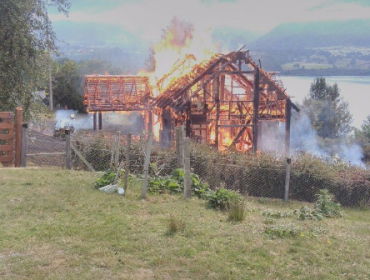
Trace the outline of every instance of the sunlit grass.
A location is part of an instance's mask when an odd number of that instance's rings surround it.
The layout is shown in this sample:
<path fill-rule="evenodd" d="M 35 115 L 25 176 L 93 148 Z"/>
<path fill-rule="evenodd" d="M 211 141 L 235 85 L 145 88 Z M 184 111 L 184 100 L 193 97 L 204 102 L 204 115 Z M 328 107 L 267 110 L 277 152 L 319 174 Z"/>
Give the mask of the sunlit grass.
<path fill-rule="evenodd" d="M 248 198 L 245 205 L 246 219 L 237 223 L 229 221 L 227 211 L 217 211 L 206 207 L 206 202 L 196 198 L 186 201 L 182 196 L 154 195 L 143 201 L 140 197 L 140 181 L 132 181 L 126 196 L 106 195 L 92 188 L 95 178 L 92 173 L 50 169 L 18 170 L 0 169 L 0 215 L 1 219 L 0 238 L 0 279 L 287 279 L 370 279 L 370 254 L 368 250 L 370 239 L 370 212 L 366 210 L 345 209 L 343 218 L 335 219 L 325 219 L 321 221 L 300 221 L 294 216 L 273 218 L 276 229 L 294 226 L 298 234 L 281 238 L 268 236 L 265 232 L 267 226 L 262 212 L 268 209 L 275 211 L 291 211 L 307 204 L 296 202 L 285 203 L 279 200 Z M 168 234 L 173 224 L 177 228 L 174 234 Z"/>

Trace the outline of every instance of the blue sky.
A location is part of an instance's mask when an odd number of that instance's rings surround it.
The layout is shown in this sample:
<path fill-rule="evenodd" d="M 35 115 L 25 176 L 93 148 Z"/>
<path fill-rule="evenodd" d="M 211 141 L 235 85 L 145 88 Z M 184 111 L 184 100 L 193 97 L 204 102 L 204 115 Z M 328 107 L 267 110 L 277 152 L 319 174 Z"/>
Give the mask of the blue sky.
<path fill-rule="evenodd" d="M 149 41 L 156 41 L 160 36 L 163 30 L 175 16 L 182 20 L 192 23 L 197 29 L 208 30 L 218 27 L 240 28 L 263 34 L 282 23 L 289 22 L 302 22 L 324 20 L 344 20 L 362 18 L 370 18 L 370 0 L 104 0 L 71 0 L 72 5 L 68 19 L 52 10 L 50 18 L 54 21 L 67 20 L 75 23 L 82 22 L 86 23 L 91 22 L 107 25 L 115 25 L 141 37 Z"/>

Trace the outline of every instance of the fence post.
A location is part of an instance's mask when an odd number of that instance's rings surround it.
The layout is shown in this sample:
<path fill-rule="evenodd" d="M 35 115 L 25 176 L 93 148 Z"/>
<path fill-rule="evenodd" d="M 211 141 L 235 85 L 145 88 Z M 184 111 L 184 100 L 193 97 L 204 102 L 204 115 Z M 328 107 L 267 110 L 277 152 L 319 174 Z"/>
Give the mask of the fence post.
<path fill-rule="evenodd" d="M 119 159 L 120 151 L 120 133 L 122 132 L 118 131 L 117 133 L 115 144 L 116 144 L 115 149 L 114 164 L 115 168 L 118 168 Z"/>
<path fill-rule="evenodd" d="M 127 138 L 126 155 L 126 162 L 124 178 L 124 193 L 125 195 L 127 190 L 128 184 L 128 178 L 130 170 L 130 152 L 131 140 L 132 134 L 130 133 L 128 133 Z"/>
<path fill-rule="evenodd" d="M 178 163 L 178 168 L 183 168 L 184 166 L 184 134 L 185 134 L 184 130 L 184 126 L 182 124 L 179 128 L 179 146 Z"/>
<path fill-rule="evenodd" d="M 28 124 L 24 123 L 23 125 L 22 123 L 22 136 L 21 159 L 21 165 L 22 167 L 26 167 L 27 163 L 27 142 L 28 136 L 27 134 Z"/>
<path fill-rule="evenodd" d="M 284 201 L 287 202 L 289 198 L 289 192 L 290 176 L 291 160 L 291 158 L 287 158 L 286 169 L 285 187 Z"/>
<path fill-rule="evenodd" d="M 184 144 L 184 153 L 185 169 L 184 188 L 184 194 L 186 199 L 190 199 L 191 197 L 191 187 L 190 160 L 190 149 L 189 138 L 187 138 L 183 140 Z"/>
<path fill-rule="evenodd" d="M 148 178 L 149 167 L 151 150 L 152 147 L 153 135 L 151 132 L 149 132 L 147 146 L 145 155 L 144 170 L 144 176 L 142 194 L 142 198 L 145 199 L 146 197 L 147 188 Z"/>
<path fill-rule="evenodd" d="M 17 106 L 15 115 L 16 119 L 16 131 L 15 136 L 16 134 L 15 145 L 15 167 L 21 167 L 21 163 L 22 143 L 22 121 L 23 109 L 20 107 L 18 107 Z"/>
<path fill-rule="evenodd" d="M 70 129 L 66 129 L 65 132 L 66 148 L 66 168 L 69 170 L 71 170 L 71 150 L 70 133 Z"/>

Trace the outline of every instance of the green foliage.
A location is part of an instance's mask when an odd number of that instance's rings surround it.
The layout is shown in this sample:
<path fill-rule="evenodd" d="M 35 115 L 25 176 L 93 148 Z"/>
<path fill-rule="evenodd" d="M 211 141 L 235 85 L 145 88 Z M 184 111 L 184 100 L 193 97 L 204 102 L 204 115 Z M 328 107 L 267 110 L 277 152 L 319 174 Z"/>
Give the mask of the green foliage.
<path fill-rule="evenodd" d="M 287 237 L 294 237 L 299 236 L 302 232 L 302 230 L 294 225 L 295 224 L 289 224 L 285 225 L 283 224 L 281 225 L 270 225 L 265 227 L 265 233 L 269 238 L 273 238 L 280 237 L 278 238 Z"/>
<path fill-rule="evenodd" d="M 322 189 L 316 196 L 316 200 L 315 202 L 314 209 L 319 212 L 322 216 L 330 218 L 341 217 L 342 215 L 341 211 L 341 207 L 339 203 L 335 203 L 333 195 L 329 193 L 330 192 L 326 189 Z"/>
<path fill-rule="evenodd" d="M 323 216 L 320 211 L 316 210 L 317 209 L 312 209 L 306 206 L 301 207 L 303 208 L 297 209 L 294 210 L 294 214 L 297 215 L 299 220 L 316 220 L 321 221 L 323 218 Z"/>
<path fill-rule="evenodd" d="M 290 212 L 284 211 L 278 211 L 270 209 L 265 209 L 262 213 L 263 216 L 270 218 L 283 218 L 290 217 L 292 214 Z"/>
<path fill-rule="evenodd" d="M 55 35 L 52 30 L 52 26 L 47 13 L 48 5 L 53 5 L 57 7 L 59 11 L 66 13 L 70 5 L 69 0 L 53 0 L 48 2 L 41 0 L 18 1 L 10 0 L 2 0 L 0 8 L 0 97 L 0 111 L 14 111 L 16 106 L 23 106 L 25 119 L 29 119 L 39 112 L 35 111 L 38 107 L 33 104 L 39 102 L 34 96 L 34 92 L 45 84 L 47 64 L 49 53 L 56 50 L 54 43 Z"/>
<path fill-rule="evenodd" d="M 168 223 L 168 235 L 172 235 L 178 232 L 183 232 L 185 229 L 186 224 L 185 223 L 183 220 L 179 219 L 172 215 L 171 215 L 169 220 Z"/>
<path fill-rule="evenodd" d="M 241 201 L 241 198 L 239 194 L 233 191 L 225 189 L 217 189 L 217 190 L 213 192 L 213 191 L 208 194 L 207 196 L 209 207 L 217 209 L 225 210 L 230 207 L 229 206 L 230 201 L 232 201 L 236 202 L 237 200 Z"/>
<path fill-rule="evenodd" d="M 321 221 L 324 217 L 331 218 L 341 217 L 342 216 L 340 204 L 333 201 L 334 197 L 327 189 L 321 189 L 319 193 L 315 195 L 316 199 L 313 210 L 309 207 L 305 206 L 298 210 L 299 209 L 294 210 L 294 214 L 298 216 L 298 219 L 303 220 L 316 220 Z"/>
<path fill-rule="evenodd" d="M 178 168 L 172 171 L 172 176 L 157 176 L 149 178 L 149 189 L 148 189 L 150 193 L 157 193 L 161 194 L 165 193 L 176 194 L 183 193 L 184 189 L 184 183 L 185 173 L 183 168 Z M 192 194 L 197 196 L 200 198 L 204 198 L 207 194 L 209 192 L 209 188 L 208 184 L 202 183 L 198 175 L 192 173 L 190 176 L 191 178 L 191 184 Z"/>
<path fill-rule="evenodd" d="M 98 179 L 96 180 L 95 184 L 95 188 L 98 188 L 106 186 L 112 183 L 113 183 L 114 179 L 116 175 L 116 173 L 112 171 L 108 170 L 109 171 L 105 171 L 102 176 Z"/>
<path fill-rule="evenodd" d="M 231 198 L 228 204 L 228 219 L 231 221 L 241 222 L 241 221 L 245 220 L 246 216 L 246 210 L 245 201 L 237 196 Z"/>

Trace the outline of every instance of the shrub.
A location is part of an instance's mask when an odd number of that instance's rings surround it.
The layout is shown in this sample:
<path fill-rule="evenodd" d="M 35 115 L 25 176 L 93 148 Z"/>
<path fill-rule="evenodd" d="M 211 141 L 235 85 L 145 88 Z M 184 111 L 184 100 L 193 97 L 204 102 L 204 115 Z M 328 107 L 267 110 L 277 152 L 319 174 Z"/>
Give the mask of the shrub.
<path fill-rule="evenodd" d="M 314 207 L 315 210 L 319 212 L 322 216 L 331 218 L 340 217 L 342 216 L 341 212 L 341 208 L 340 204 L 333 201 L 334 199 L 333 195 L 329 193 L 330 192 L 326 189 L 322 189 L 324 190 L 320 190 L 319 194 L 316 195 L 316 199 Z"/>
<path fill-rule="evenodd" d="M 321 212 L 316 209 L 312 209 L 306 206 L 303 206 L 302 208 L 298 210 L 299 209 L 294 210 L 294 214 L 297 215 L 299 220 L 316 220 L 321 221 L 323 218 L 323 214 L 322 216 Z"/>
<path fill-rule="evenodd" d="M 112 183 L 113 183 L 114 179 L 116 175 L 116 173 L 112 171 L 108 170 L 109 171 L 105 171 L 102 176 L 98 179 L 96 180 L 95 184 L 95 188 L 98 188 L 103 187 Z"/>
<path fill-rule="evenodd" d="M 241 200 L 241 199 L 240 195 L 235 192 L 225 189 L 218 189 L 214 192 L 210 192 L 207 197 L 209 206 L 212 208 L 224 210 L 228 208 L 229 206 L 229 202 L 232 201 Z"/>

